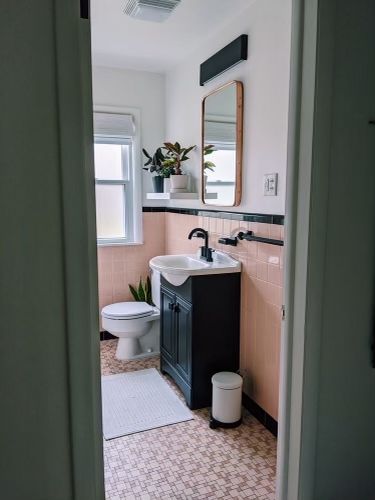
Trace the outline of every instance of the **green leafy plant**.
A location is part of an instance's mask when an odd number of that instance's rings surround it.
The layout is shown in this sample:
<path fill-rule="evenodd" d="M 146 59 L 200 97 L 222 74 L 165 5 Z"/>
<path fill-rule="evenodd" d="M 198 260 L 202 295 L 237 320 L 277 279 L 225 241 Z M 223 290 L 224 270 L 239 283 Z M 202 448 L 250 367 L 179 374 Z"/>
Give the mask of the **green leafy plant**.
<path fill-rule="evenodd" d="M 137 287 L 129 284 L 129 288 L 132 295 L 135 301 L 145 302 L 151 305 L 154 305 L 152 301 L 151 279 L 148 275 L 146 279 L 143 283 L 141 276 Z"/>
<path fill-rule="evenodd" d="M 175 175 L 181 175 L 182 173 L 181 167 L 181 163 L 189 159 L 188 154 L 191 151 L 197 146 L 194 145 L 186 148 L 181 146 L 178 142 L 173 143 L 169 142 L 165 142 L 163 149 L 167 151 L 166 157 L 164 161 L 163 160 L 163 165 L 166 167 L 172 168 Z"/>
<path fill-rule="evenodd" d="M 151 173 L 156 173 L 156 175 L 164 178 L 168 178 L 173 172 L 173 167 L 170 167 L 164 164 L 165 160 L 167 159 L 167 155 L 163 154 L 162 148 L 159 147 L 152 156 L 147 152 L 144 148 L 142 149 L 143 153 L 147 159 L 144 165 L 143 170 L 149 171 Z"/>
<path fill-rule="evenodd" d="M 205 159 L 205 156 L 212 154 L 215 150 L 215 146 L 209 144 L 203 147 L 203 156 Z M 204 159 L 203 165 L 203 169 L 206 170 L 206 169 L 212 171 L 216 168 L 216 164 L 208 160 L 206 160 Z"/>

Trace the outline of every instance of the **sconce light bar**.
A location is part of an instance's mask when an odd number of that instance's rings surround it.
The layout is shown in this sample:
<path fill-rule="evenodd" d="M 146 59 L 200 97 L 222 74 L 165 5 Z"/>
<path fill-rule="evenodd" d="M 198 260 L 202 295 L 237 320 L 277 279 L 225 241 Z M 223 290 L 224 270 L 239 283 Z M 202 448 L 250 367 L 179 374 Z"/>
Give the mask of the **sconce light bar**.
<path fill-rule="evenodd" d="M 244 60 L 247 60 L 248 44 L 248 35 L 242 34 L 222 49 L 205 61 L 200 66 L 200 85 L 202 86 L 210 80 L 232 67 Z"/>

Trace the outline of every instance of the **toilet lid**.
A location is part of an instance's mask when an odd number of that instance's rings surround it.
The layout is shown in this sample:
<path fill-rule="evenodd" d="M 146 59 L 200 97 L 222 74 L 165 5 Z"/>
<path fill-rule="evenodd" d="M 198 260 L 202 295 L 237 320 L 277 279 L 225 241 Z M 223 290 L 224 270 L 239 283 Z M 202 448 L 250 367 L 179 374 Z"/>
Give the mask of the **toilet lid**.
<path fill-rule="evenodd" d="M 135 319 L 149 316 L 153 314 L 154 308 L 145 302 L 121 302 L 119 303 L 111 304 L 104 307 L 101 313 L 103 317 L 111 319 Z"/>

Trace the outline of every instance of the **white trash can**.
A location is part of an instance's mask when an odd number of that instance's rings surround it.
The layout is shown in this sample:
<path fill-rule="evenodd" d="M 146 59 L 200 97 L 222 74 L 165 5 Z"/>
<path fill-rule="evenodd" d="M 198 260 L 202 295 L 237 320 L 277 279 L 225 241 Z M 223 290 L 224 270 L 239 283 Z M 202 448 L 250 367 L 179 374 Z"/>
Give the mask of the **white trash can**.
<path fill-rule="evenodd" d="M 220 372 L 213 375 L 212 380 L 213 389 L 212 398 L 212 409 L 210 423 L 210 428 L 224 427 L 228 428 L 235 427 L 241 424 L 242 420 L 241 406 L 242 398 L 242 390 L 243 380 L 241 376 L 232 372 Z"/>

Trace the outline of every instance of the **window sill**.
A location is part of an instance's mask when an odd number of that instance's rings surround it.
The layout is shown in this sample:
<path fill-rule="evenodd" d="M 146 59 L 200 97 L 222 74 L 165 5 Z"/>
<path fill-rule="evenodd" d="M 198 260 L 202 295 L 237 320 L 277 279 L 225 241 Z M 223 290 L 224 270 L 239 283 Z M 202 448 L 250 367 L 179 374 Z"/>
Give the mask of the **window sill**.
<path fill-rule="evenodd" d="M 128 242 L 118 241 L 120 242 L 112 241 L 105 241 L 103 242 L 97 241 L 97 247 L 101 247 L 120 246 L 139 246 L 144 244 L 144 242 L 143 241 L 137 242 Z"/>

